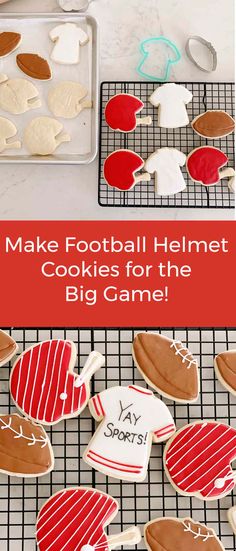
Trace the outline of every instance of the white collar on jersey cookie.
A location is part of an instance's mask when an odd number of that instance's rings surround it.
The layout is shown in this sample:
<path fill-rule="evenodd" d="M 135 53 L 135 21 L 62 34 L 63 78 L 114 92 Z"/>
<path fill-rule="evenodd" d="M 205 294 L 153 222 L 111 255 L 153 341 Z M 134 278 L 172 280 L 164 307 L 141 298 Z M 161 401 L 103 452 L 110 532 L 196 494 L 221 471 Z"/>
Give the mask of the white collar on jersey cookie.
<path fill-rule="evenodd" d="M 176 356 L 180 356 L 182 359 L 182 364 L 187 363 L 187 369 L 189 369 L 193 366 L 191 365 L 197 366 L 197 360 L 193 359 L 191 354 L 187 347 L 184 346 L 181 341 L 177 340 L 174 340 L 170 347 L 175 349 L 175 354 Z M 177 345 L 181 345 L 179 349 Z M 184 356 L 183 352 L 187 352 L 186 353 Z"/>
<path fill-rule="evenodd" d="M 153 392 L 150 390 L 144 388 L 137 385 L 129 385 L 128 388 L 135 391 L 145 395 L 153 395 Z"/>

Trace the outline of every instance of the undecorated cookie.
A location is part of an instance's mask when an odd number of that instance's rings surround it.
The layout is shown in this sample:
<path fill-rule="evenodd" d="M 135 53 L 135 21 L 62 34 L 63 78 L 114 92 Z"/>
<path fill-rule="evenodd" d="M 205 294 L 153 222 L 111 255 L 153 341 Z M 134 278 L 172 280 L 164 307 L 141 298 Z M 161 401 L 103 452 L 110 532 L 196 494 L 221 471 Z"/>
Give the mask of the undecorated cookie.
<path fill-rule="evenodd" d="M 13 32 L 3 32 L 1 33 L 0 34 L 0 58 L 6 57 L 18 48 L 20 44 L 21 40 L 21 34 Z"/>
<path fill-rule="evenodd" d="M 80 47 L 85 45 L 89 41 L 89 37 L 85 31 L 74 23 L 65 23 L 58 26 L 51 30 L 49 35 L 51 39 L 55 44 L 51 55 L 51 59 L 55 62 L 59 64 L 70 65 L 78 64 L 80 60 Z"/>
<path fill-rule="evenodd" d="M 144 530 L 144 534 L 146 546 L 149 551 L 224 551 L 224 547 L 216 535 L 213 529 L 194 521 L 190 518 L 179 519 L 177 518 L 166 517 L 154 520 L 146 524 Z"/>
<path fill-rule="evenodd" d="M 199 135 L 204 138 L 209 139 L 219 139 L 227 136 L 233 132 L 235 128 L 235 122 L 233 118 L 226 112 L 221 110 L 209 110 L 202 114 L 201 114 L 194 119 L 191 124 L 194 131 Z"/>
<path fill-rule="evenodd" d="M 9 79 L 6 75 L 0 74 L 0 108 L 5 111 L 12 114 L 22 114 L 30 110 L 35 109 L 41 107 L 41 102 L 39 98 L 39 94 L 37 89 L 30 81 L 23 79 L 18 78 L 16 79 Z"/>
<path fill-rule="evenodd" d="M 70 135 L 62 132 L 63 130 L 63 126 L 60 122 L 55 119 L 48 117 L 38 117 L 33 119 L 26 128 L 24 134 L 24 141 L 25 145 L 29 152 L 33 155 L 37 155 L 44 156 L 53 154 L 55 151 L 62 143 L 71 141 Z"/>
<path fill-rule="evenodd" d="M 53 88 L 49 91 L 48 100 L 48 105 L 50 110 L 54 116 L 63 118 L 68 119 L 72 119 L 76 117 L 80 114 L 83 109 L 92 107 L 92 102 L 85 99 L 88 93 L 87 89 L 79 83 L 74 82 L 70 81 L 65 81 L 60 83 Z"/>
<path fill-rule="evenodd" d="M 236 396 L 236 350 L 230 350 L 223 352 L 216 356 L 214 363 L 215 370 L 217 377 L 223 386 L 231 393 Z"/>
<path fill-rule="evenodd" d="M 20 149 L 21 147 L 21 143 L 20 141 L 10 142 L 8 140 L 14 137 L 17 133 L 17 129 L 13 123 L 7 119 L 2 117 L 0 117 L 0 153 L 10 149 Z"/>
<path fill-rule="evenodd" d="M 0 367 L 4 365 L 10 361 L 17 352 L 18 350 L 18 346 L 14 339 L 8 334 L 1 330 L 0 331 Z"/>
<path fill-rule="evenodd" d="M 50 80 L 52 77 L 51 69 L 47 61 L 43 58 L 36 54 L 26 53 L 18 54 L 16 59 L 18 67 L 26 74 L 32 78 L 39 80 Z"/>
<path fill-rule="evenodd" d="M 0 414 L 0 472 L 13 476 L 24 477 L 37 477 L 45 475 L 54 469 L 54 457 L 52 448 L 48 436 L 42 427 L 16 414 L 8 415 L 4 415 Z"/>

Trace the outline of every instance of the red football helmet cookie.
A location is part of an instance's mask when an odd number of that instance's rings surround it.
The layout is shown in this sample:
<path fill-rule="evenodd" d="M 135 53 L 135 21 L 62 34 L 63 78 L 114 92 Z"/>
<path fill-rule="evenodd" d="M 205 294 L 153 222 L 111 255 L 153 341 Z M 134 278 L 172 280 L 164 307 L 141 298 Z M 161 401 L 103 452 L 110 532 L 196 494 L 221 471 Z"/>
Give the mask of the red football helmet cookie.
<path fill-rule="evenodd" d="M 119 190 L 123 191 L 127 191 L 133 188 L 135 184 L 141 181 L 150 181 L 151 178 L 149 173 L 143 173 L 139 175 L 136 175 L 137 172 L 143 169 L 144 165 L 144 161 L 139 155 L 132 151 L 128 150 L 117 150 L 108 156 L 104 164 L 104 177 L 108 185 Z"/>
<path fill-rule="evenodd" d="M 105 109 L 105 118 L 107 123 L 112 130 L 128 133 L 134 131 L 138 125 L 150 125 L 152 121 L 151 117 L 137 118 L 136 116 L 144 107 L 143 102 L 138 98 L 132 95 L 123 93 L 122 94 L 118 94 L 112 97 L 108 102 Z"/>
<path fill-rule="evenodd" d="M 220 169 L 222 168 L 228 163 L 228 159 L 227 155 L 220 150 L 214 147 L 210 146 L 204 146 L 196 149 L 191 152 L 187 158 L 187 162 L 186 165 L 189 175 L 193 181 L 198 182 L 206 186 L 210 186 L 215 185 L 221 180 L 223 176 L 223 171 L 221 174 Z"/>

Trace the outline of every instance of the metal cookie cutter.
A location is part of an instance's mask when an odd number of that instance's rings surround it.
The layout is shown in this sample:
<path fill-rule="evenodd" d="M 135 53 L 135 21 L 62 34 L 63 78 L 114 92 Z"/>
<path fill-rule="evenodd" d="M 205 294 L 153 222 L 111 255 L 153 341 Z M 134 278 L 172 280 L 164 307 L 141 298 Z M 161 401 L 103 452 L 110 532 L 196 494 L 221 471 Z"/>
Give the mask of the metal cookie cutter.
<path fill-rule="evenodd" d="M 217 54 L 216 50 L 210 42 L 199 36 L 190 36 L 187 42 L 185 47 L 187 55 L 191 62 L 199 69 L 204 72 L 209 73 L 213 72 L 216 70 L 218 61 Z M 203 45 L 209 50 L 212 55 L 212 66 L 208 69 L 200 65 L 193 56 L 191 52 L 191 41 L 195 41 L 198 42 Z"/>

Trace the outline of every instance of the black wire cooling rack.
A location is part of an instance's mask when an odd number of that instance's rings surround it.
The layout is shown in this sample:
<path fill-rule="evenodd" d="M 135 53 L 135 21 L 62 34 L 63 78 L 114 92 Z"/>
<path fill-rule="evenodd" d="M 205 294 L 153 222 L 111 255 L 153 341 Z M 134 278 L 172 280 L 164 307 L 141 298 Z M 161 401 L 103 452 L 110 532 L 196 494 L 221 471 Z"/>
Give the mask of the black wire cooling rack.
<path fill-rule="evenodd" d="M 130 149 L 141 155 L 144 160 L 156 150 L 162 147 L 175 147 L 187 155 L 195 148 L 209 144 L 219 148 L 229 156 L 229 166 L 234 167 L 235 157 L 234 134 L 219 140 L 206 140 L 197 135 L 190 126 L 173 130 L 168 130 L 158 127 L 157 115 L 159 111 L 149 103 L 149 98 L 157 86 L 157 83 L 135 82 L 103 82 L 101 86 L 100 133 L 99 176 L 98 203 L 104 207 L 132 207 L 219 208 L 235 208 L 234 193 L 229 191 L 227 180 L 222 181 L 209 189 L 200 184 L 194 183 L 189 177 L 184 167 L 183 172 L 186 182 L 186 190 L 174 196 L 160 197 L 155 194 L 154 179 L 147 183 L 140 183 L 136 185 L 129 192 L 121 192 L 108 186 L 103 178 L 103 167 L 105 159 L 109 154 L 118 149 Z M 104 116 L 105 105 L 111 97 L 119 93 L 128 93 L 139 97 L 145 105 L 142 116 L 150 115 L 153 120 L 152 126 L 138 126 L 134 133 L 126 134 L 112 131 L 106 123 Z M 233 83 L 183 83 L 193 94 L 193 100 L 188 106 L 190 122 L 197 116 L 207 110 L 222 109 L 234 117 L 234 107 L 235 87 Z"/>
<path fill-rule="evenodd" d="M 119 500 L 120 511 L 108 529 L 108 533 L 117 533 L 134 524 L 142 527 L 148 520 L 163 516 L 190 516 L 214 529 L 224 545 L 226 551 L 236 551 L 236 542 L 227 520 L 227 511 L 236 501 L 236 492 L 222 500 L 205 503 L 195 498 L 190 498 L 177 495 L 165 476 L 162 464 L 163 445 L 153 445 L 147 480 L 137 484 L 125 483 L 105 476 L 93 470 L 81 459 L 83 452 L 95 429 L 95 424 L 87 408 L 79 418 L 62 422 L 48 430 L 54 450 L 56 460 L 54 471 L 45 477 L 25 480 L 0 475 L 0 551 L 35 551 L 36 547 L 34 536 L 36 516 L 45 501 L 54 493 L 65 487 L 81 485 L 93 486 L 110 494 Z M 165 400 L 169 407 L 179 428 L 190 422 L 201 419 L 217 419 L 236 427 L 236 398 L 229 394 L 214 377 L 213 359 L 216 354 L 227 349 L 236 349 L 236 329 L 225 329 L 197 328 L 189 329 L 151 328 L 172 338 L 182 340 L 199 360 L 201 372 L 201 394 L 197 403 L 192 405 L 175 404 L 172 400 Z M 145 386 L 143 379 L 133 364 L 131 353 L 131 347 L 134 336 L 141 329 L 13 329 L 9 331 L 18 343 L 21 351 L 39 341 L 54 338 L 67 338 L 73 340 L 78 347 L 79 366 L 82 367 L 91 349 L 96 349 L 106 356 L 106 366 L 97 373 L 92 383 L 92 393 L 99 392 L 108 386 L 135 383 Z M 11 413 L 16 410 L 12 405 L 9 393 L 9 381 L 10 365 L 0 370 L 0 411 L 4 414 Z M 144 540 L 137 546 L 141 551 L 145 550 Z"/>

